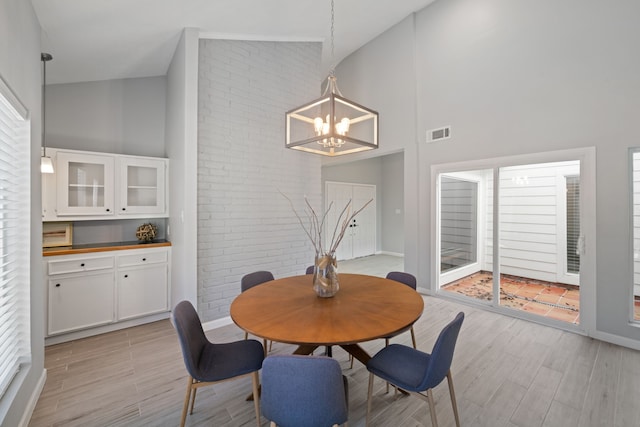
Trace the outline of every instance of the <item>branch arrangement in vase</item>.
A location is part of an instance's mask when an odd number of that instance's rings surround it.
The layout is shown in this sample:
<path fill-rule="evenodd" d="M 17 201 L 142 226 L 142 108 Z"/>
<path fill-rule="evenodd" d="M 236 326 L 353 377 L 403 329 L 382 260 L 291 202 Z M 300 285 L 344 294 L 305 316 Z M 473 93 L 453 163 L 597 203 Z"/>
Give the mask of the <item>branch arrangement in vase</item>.
<path fill-rule="evenodd" d="M 342 240 L 347 229 L 353 218 L 370 204 L 374 199 L 370 199 L 362 207 L 352 212 L 352 201 L 349 200 L 339 215 L 327 251 L 323 245 L 322 233 L 326 218 L 329 212 L 333 206 L 333 202 L 331 202 L 325 212 L 319 217 L 305 195 L 304 199 L 306 205 L 304 211 L 307 221 L 307 226 L 298 212 L 295 208 L 290 198 L 283 193 L 279 192 L 289 201 L 292 210 L 296 216 L 300 224 L 312 243 L 317 255 L 322 254 L 329 254 L 333 256 Z"/>

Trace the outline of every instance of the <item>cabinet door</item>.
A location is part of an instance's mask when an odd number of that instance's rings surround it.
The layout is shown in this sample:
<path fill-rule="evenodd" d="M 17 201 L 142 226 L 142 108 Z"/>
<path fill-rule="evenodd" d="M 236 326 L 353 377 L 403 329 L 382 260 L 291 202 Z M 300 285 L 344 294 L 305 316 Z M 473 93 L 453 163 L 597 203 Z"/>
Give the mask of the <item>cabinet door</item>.
<path fill-rule="evenodd" d="M 114 215 L 114 158 L 110 156 L 58 151 L 56 164 L 57 168 L 56 174 L 57 178 L 57 212 L 58 216 L 73 215 Z"/>
<path fill-rule="evenodd" d="M 166 264 L 158 264 L 148 266 L 119 270 L 117 283 L 118 303 L 118 320 L 122 320 L 145 315 L 166 311 L 169 309 L 168 302 L 168 269 Z"/>
<path fill-rule="evenodd" d="M 165 193 L 165 171 L 167 163 L 165 159 L 149 159 L 129 157 L 119 157 L 119 174 L 120 184 L 119 188 L 120 196 L 119 210 L 118 213 L 122 215 L 133 214 L 162 214 L 166 212 Z"/>
<path fill-rule="evenodd" d="M 49 335 L 81 329 L 113 322 L 114 318 L 114 275 L 113 271 L 94 274 L 81 274 L 49 278 L 48 283 L 48 331 Z"/>

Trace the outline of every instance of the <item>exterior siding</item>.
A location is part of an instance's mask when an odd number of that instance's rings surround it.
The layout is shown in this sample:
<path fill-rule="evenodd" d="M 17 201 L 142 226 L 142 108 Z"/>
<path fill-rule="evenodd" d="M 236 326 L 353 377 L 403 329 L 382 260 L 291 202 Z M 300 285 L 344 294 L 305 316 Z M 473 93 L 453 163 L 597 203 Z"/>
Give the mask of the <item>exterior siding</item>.
<path fill-rule="evenodd" d="M 563 280 L 558 273 L 561 269 L 559 258 L 566 257 L 561 240 L 565 238 L 562 216 L 565 193 L 564 176 L 579 174 L 579 162 L 560 162 L 551 164 L 538 164 L 503 168 L 500 175 L 501 243 L 501 273 L 554 282 Z M 493 216 L 488 214 L 486 254 L 484 268 L 492 271 L 493 231 Z M 487 209 L 491 213 L 493 198 L 488 196 Z M 487 183 L 488 195 L 492 195 L 493 187 L 492 181 Z"/>

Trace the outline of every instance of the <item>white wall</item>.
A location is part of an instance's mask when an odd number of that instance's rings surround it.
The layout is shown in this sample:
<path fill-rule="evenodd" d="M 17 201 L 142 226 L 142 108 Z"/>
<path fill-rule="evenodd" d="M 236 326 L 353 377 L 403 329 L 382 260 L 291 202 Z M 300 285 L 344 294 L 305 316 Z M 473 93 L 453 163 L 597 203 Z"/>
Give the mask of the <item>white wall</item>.
<path fill-rule="evenodd" d="M 404 254 L 404 217 L 405 213 L 404 194 L 404 153 L 396 153 L 382 157 L 382 199 L 377 203 L 381 204 L 382 220 L 382 234 L 381 251 L 399 254 Z"/>
<path fill-rule="evenodd" d="M 314 252 L 285 198 L 279 194 L 279 190 L 291 197 L 297 209 L 303 210 L 303 196 L 307 195 L 314 206 L 320 207 L 320 157 L 284 148 L 284 112 L 320 96 L 319 77 L 321 47 L 319 43 L 260 42 L 235 40 L 201 40 L 199 54 L 198 215 L 198 306 L 204 321 L 228 317 L 231 301 L 240 293 L 240 279 L 244 274 L 258 270 L 269 270 L 277 277 L 304 273 L 306 267 L 313 262 Z"/>
<path fill-rule="evenodd" d="M 18 426 L 24 415 L 33 409 L 37 395 L 44 379 L 44 288 L 41 269 L 42 256 L 41 237 L 42 228 L 40 214 L 41 210 L 39 161 L 41 138 L 41 92 L 40 27 L 30 2 L 22 0 L 3 0 L 0 4 L 0 50 L 0 75 L 28 110 L 31 123 L 31 216 L 30 220 L 32 232 L 30 242 L 31 270 L 30 274 L 31 334 L 31 364 L 20 373 L 17 380 L 0 402 L 0 424 L 4 426 Z"/>
<path fill-rule="evenodd" d="M 47 85 L 46 126 L 46 146 L 50 147 L 146 156 L 165 157 L 165 128 L 166 76 L 103 81 Z M 55 57 L 47 65 L 49 70 L 55 67 Z"/>
<path fill-rule="evenodd" d="M 170 202 L 169 238 L 172 243 L 172 307 L 182 300 L 188 300 L 197 308 L 197 155 L 197 97 L 198 61 L 198 30 L 188 28 L 184 30 L 173 57 L 167 75 L 167 94 L 165 131 L 167 155 L 170 159 Z"/>
<path fill-rule="evenodd" d="M 415 17 L 411 15 L 357 51 L 339 64 L 336 73 L 341 91 L 347 98 L 378 111 L 380 115 L 380 148 L 368 152 L 331 159 L 323 159 L 323 165 L 331 165 L 403 151 L 404 187 L 403 195 L 404 205 L 403 212 L 404 250 L 405 271 L 418 275 L 418 269 L 426 263 L 418 258 L 418 245 L 421 239 L 422 225 L 418 220 L 418 213 L 421 190 L 418 185 L 418 155 L 416 113 L 417 97 L 417 85 L 415 61 Z M 420 287 L 427 283 L 418 277 Z"/>
<path fill-rule="evenodd" d="M 377 228 L 376 251 L 396 253 L 401 255 L 404 251 L 404 203 L 403 192 L 404 188 L 403 179 L 404 168 L 403 163 L 403 152 L 388 155 L 346 163 L 328 164 L 322 167 L 322 187 L 324 193 L 326 181 L 376 185 L 376 218 Z M 397 209 L 401 210 L 399 214 L 395 213 Z"/>
<path fill-rule="evenodd" d="M 639 346 L 640 329 L 629 324 L 629 300 L 632 278 L 628 147 L 638 145 L 640 133 L 636 118 L 640 105 L 640 56 L 633 54 L 640 31 L 635 18 L 640 14 L 640 3 L 628 1 L 609 3 L 593 0 L 556 2 L 552 1 L 448 0 L 434 3 L 380 37 L 339 65 L 338 74 L 342 92 L 369 106 L 368 100 L 377 100 L 373 107 L 385 112 L 410 103 L 405 115 L 414 119 L 403 126 L 415 129 L 416 139 L 409 133 L 401 135 L 396 123 L 380 115 L 381 133 L 399 135 L 389 145 L 405 145 L 405 209 L 411 212 L 409 193 L 417 198 L 416 223 L 405 218 L 406 236 L 416 235 L 416 247 L 407 242 L 405 264 L 408 271 L 417 272 L 419 281 L 426 282 L 430 276 L 430 237 L 432 183 L 430 173 L 431 165 L 585 147 L 596 147 L 596 235 L 587 244 L 587 250 L 596 252 L 596 328 L 599 336 Z M 423 143 L 426 131 L 443 125 L 452 125 L 452 139 L 434 144 Z M 393 102 L 381 98 L 389 92 L 388 86 L 401 93 L 415 89 L 417 96 Z M 356 71 L 367 80 L 356 84 L 339 76 Z M 416 168 L 412 170 L 411 155 L 415 154 Z M 415 50 L 399 57 L 410 45 Z M 381 151 L 386 142 L 381 139 Z M 380 66 L 384 60 L 390 65 Z"/>

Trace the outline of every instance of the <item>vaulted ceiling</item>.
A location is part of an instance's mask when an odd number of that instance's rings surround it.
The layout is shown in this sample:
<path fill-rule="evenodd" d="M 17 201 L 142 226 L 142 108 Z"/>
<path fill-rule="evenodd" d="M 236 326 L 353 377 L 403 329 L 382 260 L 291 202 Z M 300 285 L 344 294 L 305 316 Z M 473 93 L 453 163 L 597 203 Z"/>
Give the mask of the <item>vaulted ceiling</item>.
<path fill-rule="evenodd" d="M 47 66 L 47 83 L 63 83 L 165 75 L 183 28 L 188 27 L 198 28 L 205 37 L 254 40 L 287 41 L 323 41 L 323 74 L 329 70 L 331 63 L 339 61 L 412 13 L 425 7 L 435 0 L 335 0 L 335 52 L 332 62 L 330 45 L 331 9 L 330 0 L 31 0 L 42 27 L 42 51 L 53 54 L 53 60 Z"/>

